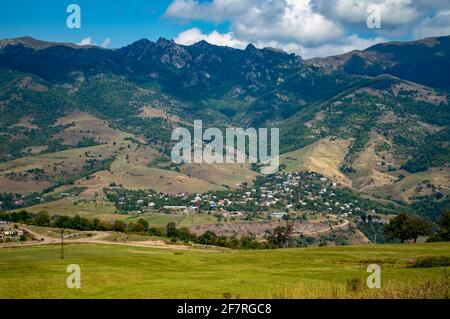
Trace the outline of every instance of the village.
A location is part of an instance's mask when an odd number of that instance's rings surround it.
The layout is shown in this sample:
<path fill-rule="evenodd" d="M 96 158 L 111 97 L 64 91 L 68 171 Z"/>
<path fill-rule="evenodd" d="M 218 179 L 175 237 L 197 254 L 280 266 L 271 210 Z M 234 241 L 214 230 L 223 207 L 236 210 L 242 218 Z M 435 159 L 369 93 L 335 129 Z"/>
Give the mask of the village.
<path fill-rule="evenodd" d="M 254 185 L 250 188 L 245 185 L 239 189 L 209 192 L 204 194 L 195 194 L 181 193 L 177 194 L 157 193 L 151 190 L 128 190 L 120 188 L 105 188 L 106 198 L 116 206 L 118 214 L 135 214 L 139 215 L 155 213 L 178 214 L 201 213 L 213 213 L 224 218 L 247 218 L 256 214 L 267 219 L 279 219 L 286 218 L 294 212 L 307 212 L 334 215 L 344 218 L 369 214 L 383 213 L 388 209 L 371 201 L 363 199 L 356 194 L 336 183 L 316 173 L 310 173 L 298 172 L 260 177 L 256 179 Z"/>
<path fill-rule="evenodd" d="M 1 243 L 5 242 L 24 241 L 27 239 L 25 235 L 23 230 L 19 229 L 19 228 L 16 224 L 12 224 L 5 221 L 0 221 L 0 241 Z"/>
<path fill-rule="evenodd" d="M 114 185 L 103 188 L 103 194 L 94 200 L 108 201 L 115 206 L 115 214 L 128 215 L 133 218 L 161 218 L 165 215 L 171 215 L 178 223 L 182 222 L 198 235 L 209 231 L 225 237 L 244 236 L 261 239 L 269 232 L 279 226 L 283 226 L 290 222 L 295 235 L 313 235 L 327 232 L 333 229 L 343 230 L 368 218 L 373 221 L 379 221 L 382 215 L 392 214 L 393 207 L 363 198 L 357 193 L 319 174 L 311 172 L 295 172 L 257 177 L 252 185 L 242 184 L 239 188 L 201 193 L 163 193 L 148 189 L 133 190 Z M 23 198 L 12 195 L 2 197 L 2 204 L 15 205 L 25 207 L 30 202 L 41 202 L 65 197 L 69 197 L 75 202 L 79 201 L 80 190 L 75 188 L 55 195 L 50 199 L 39 196 Z M 3 224 L 6 233 L 1 236 L 5 240 L 18 240 L 23 234 Z M 193 220 L 205 219 L 200 223 Z"/>

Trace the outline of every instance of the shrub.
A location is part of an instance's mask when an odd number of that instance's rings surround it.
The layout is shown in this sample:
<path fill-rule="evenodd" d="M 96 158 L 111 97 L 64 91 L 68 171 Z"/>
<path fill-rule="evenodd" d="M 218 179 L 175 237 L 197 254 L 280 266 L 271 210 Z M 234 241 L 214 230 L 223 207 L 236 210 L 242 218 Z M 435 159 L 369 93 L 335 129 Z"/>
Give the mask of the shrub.
<path fill-rule="evenodd" d="M 424 268 L 441 267 L 445 267 L 450 266 L 450 257 L 446 256 L 436 256 L 432 257 L 425 257 L 419 258 L 407 267 L 412 268 Z"/>

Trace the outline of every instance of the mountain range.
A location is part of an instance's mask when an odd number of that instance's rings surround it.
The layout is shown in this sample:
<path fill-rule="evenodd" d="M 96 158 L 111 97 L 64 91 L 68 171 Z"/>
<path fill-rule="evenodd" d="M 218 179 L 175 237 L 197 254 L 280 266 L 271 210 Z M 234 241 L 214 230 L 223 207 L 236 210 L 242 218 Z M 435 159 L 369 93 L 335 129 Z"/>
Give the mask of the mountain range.
<path fill-rule="evenodd" d="M 0 193 L 47 193 L 81 187 L 85 196 L 96 197 L 108 185 L 119 184 L 125 188 L 151 188 L 159 191 L 178 192 L 196 192 L 232 188 L 252 181 L 258 173 L 257 168 L 246 165 L 174 165 L 170 163 L 171 131 L 176 126 L 191 127 L 194 119 L 202 119 L 205 126 L 280 127 L 283 172 L 291 172 L 301 170 L 317 172 L 374 200 L 395 202 L 405 206 L 425 201 L 436 205 L 449 202 L 450 172 L 450 107 L 448 99 L 450 91 L 450 36 L 430 38 L 412 42 L 392 42 L 379 44 L 362 51 L 354 51 L 338 56 L 305 60 L 297 55 L 270 48 L 259 49 L 250 44 L 243 50 L 212 45 L 204 41 L 186 47 L 162 38 L 155 42 L 143 39 L 119 49 L 108 49 L 92 46 L 46 42 L 27 37 L 0 41 Z"/>

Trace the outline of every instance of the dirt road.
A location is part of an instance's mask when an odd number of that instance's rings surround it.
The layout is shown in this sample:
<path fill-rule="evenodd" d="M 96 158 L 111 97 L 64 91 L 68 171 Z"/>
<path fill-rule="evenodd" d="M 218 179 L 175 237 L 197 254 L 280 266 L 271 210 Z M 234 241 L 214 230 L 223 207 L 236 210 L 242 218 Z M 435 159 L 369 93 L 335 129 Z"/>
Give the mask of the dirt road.
<path fill-rule="evenodd" d="M 64 239 L 65 244 L 72 243 L 91 243 L 96 244 L 119 245 L 142 247 L 183 250 L 192 249 L 192 246 L 166 244 L 164 241 L 158 240 L 137 241 L 125 242 L 116 242 L 104 240 L 107 237 L 111 235 L 111 232 L 93 231 L 86 231 L 85 234 L 91 234 L 91 236 L 78 239 Z M 36 238 L 37 240 L 26 242 L 17 242 L 0 244 L 0 248 L 10 248 L 32 246 L 55 244 L 60 244 L 61 242 L 60 238 L 54 238 L 35 232 L 25 225 L 21 225 L 20 228 L 27 232 Z"/>
<path fill-rule="evenodd" d="M 83 234 L 88 234 L 87 237 L 76 239 L 65 239 L 64 243 L 89 243 L 94 244 L 117 245 L 140 247 L 181 250 L 194 249 L 195 247 L 185 245 L 169 244 L 163 241 L 159 240 L 136 241 L 124 242 L 107 241 L 106 238 L 112 234 L 111 232 L 97 231 L 87 231 Z M 32 246 L 55 244 L 60 244 L 60 238 L 54 238 L 36 232 L 25 225 L 21 225 L 20 228 L 27 232 L 36 238 L 36 240 L 27 242 L 17 242 L 0 244 L 0 248 L 10 248 Z M 328 227 L 328 228 L 316 231 L 304 232 L 303 235 L 315 235 L 328 232 L 332 230 L 343 228 L 349 225 L 349 221 L 345 220 L 342 224 Z"/>
<path fill-rule="evenodd" d="M 303 235 L 315 235 L 328 232 L 332 230 L 340 229 L 345 227 L 349 225 L 349 221 L 347 220 L 343 220 L 345 221 L 341 224 L 335 226 L 331 226 L 328 228 L 322 230 L 309 232 L 304 232 Z"/>

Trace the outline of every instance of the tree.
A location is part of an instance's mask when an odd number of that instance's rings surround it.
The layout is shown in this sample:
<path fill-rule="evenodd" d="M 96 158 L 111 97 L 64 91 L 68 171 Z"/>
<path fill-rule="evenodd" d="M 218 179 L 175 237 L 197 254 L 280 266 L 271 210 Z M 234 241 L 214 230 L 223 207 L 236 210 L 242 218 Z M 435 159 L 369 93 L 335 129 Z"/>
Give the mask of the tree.
<path fill-rule="evenodd" d="M 177 237 L 177 231 L 175 222 L 171 222 L 167 224 L 166 231 L 166 235 L 169 237 Z"/>
<path fill-rule="evenodd" d="M 119 220 L 116 220 L 113 225 L 113 230 L 119 232 L 125 232 L 126 227 L 127 225 L 123 222 Z"/>
<path fill-rule="evenodd" d="M 446 241 L 450 241 L 450 208 L 443 213 L 439 220 L 439 230 L 442 240 Z"/>
<path fill-rule="evenodd" d="M 70 217 L 66 216 L 54 216 L 55 220 L 53 224 L 54 224 L 55 227 L 60 228 L 70 228 L 71 226 L 71 221 Z"/>
<path fill-rule="evenodd" d="M 143 229 L 143 230 L 147 231 L 149 227 L 149 223 L 145 220 L 141 218 L 137 221 L 137 224 L 141 225 Z"/>
<path fill-rule="evenodd" d="M 91 223 L 91 226 L 92 230 L 103 230 L 100 220 L 98 218 L 94 218 Z"/>
<path fill-rule="evenodd" d="M 50 224 L 50 217 L 48 212 L 44 211 L 40 211 L 35 215 L 34 220 L 37 226 L 49 226 Z"/>
<path fill-rule="evenodd" d="M 128 224 L 127 231 L 128 232 L 143 232 L 145 230 L 143 225 L 140 223 L 131 222 Z"/>
<path fill-rule="evenodd" d="M 431 230 L 431 224 L 427 221 L 417 216 L 413 216 L 403 213 L 390 220 L 389 224 L 385 228 L 385 236 L 389 239 L 399 238 L 402 243 L 406 240 L 413 239 L 415 244 L 418 236 L 422 235 L 426 235 L 430 234 Z"/>
<path fill-rule="evenodd" d="M 198 239 L 201 244 L 208 245 L 214 245 L 217 243 L 218 239 L 218 238 L 214 232 L 210 231 L 206 231 L 205 233 L 201 235 Z"/>
<path fill-rule="evenodd" d="M 177 238 L 185 242 L 195 241 L 197 239 L 195 234 L 191 233 L 188 228 L 182 227 L 184 228 L 181 228 L 177 229 Z"/>
<path fill-rule="evenodd" d="M 293 232 L 293 227 L 291 224 L 287 224 L 287 226 L 279 226 L 274 229 L 266 238 L 269 245 L 281 248 L 286 247 L 290 245 L 292 230 Z"/>
<path fill-rule="evenodd" d="M 450 210 L 445 210 L 440 217 L 438 221 L 438 228 L 437 232 L 427 241 L 434 242 L 450 241 Z"/>
<path fill-rule="evenodd" d="M 14 222 L 25 223 L 30 219 L 30 214 L 26 211 L 22 210 L 17 213 L 12 213 L 12 218 L 10 219 Z"/>

